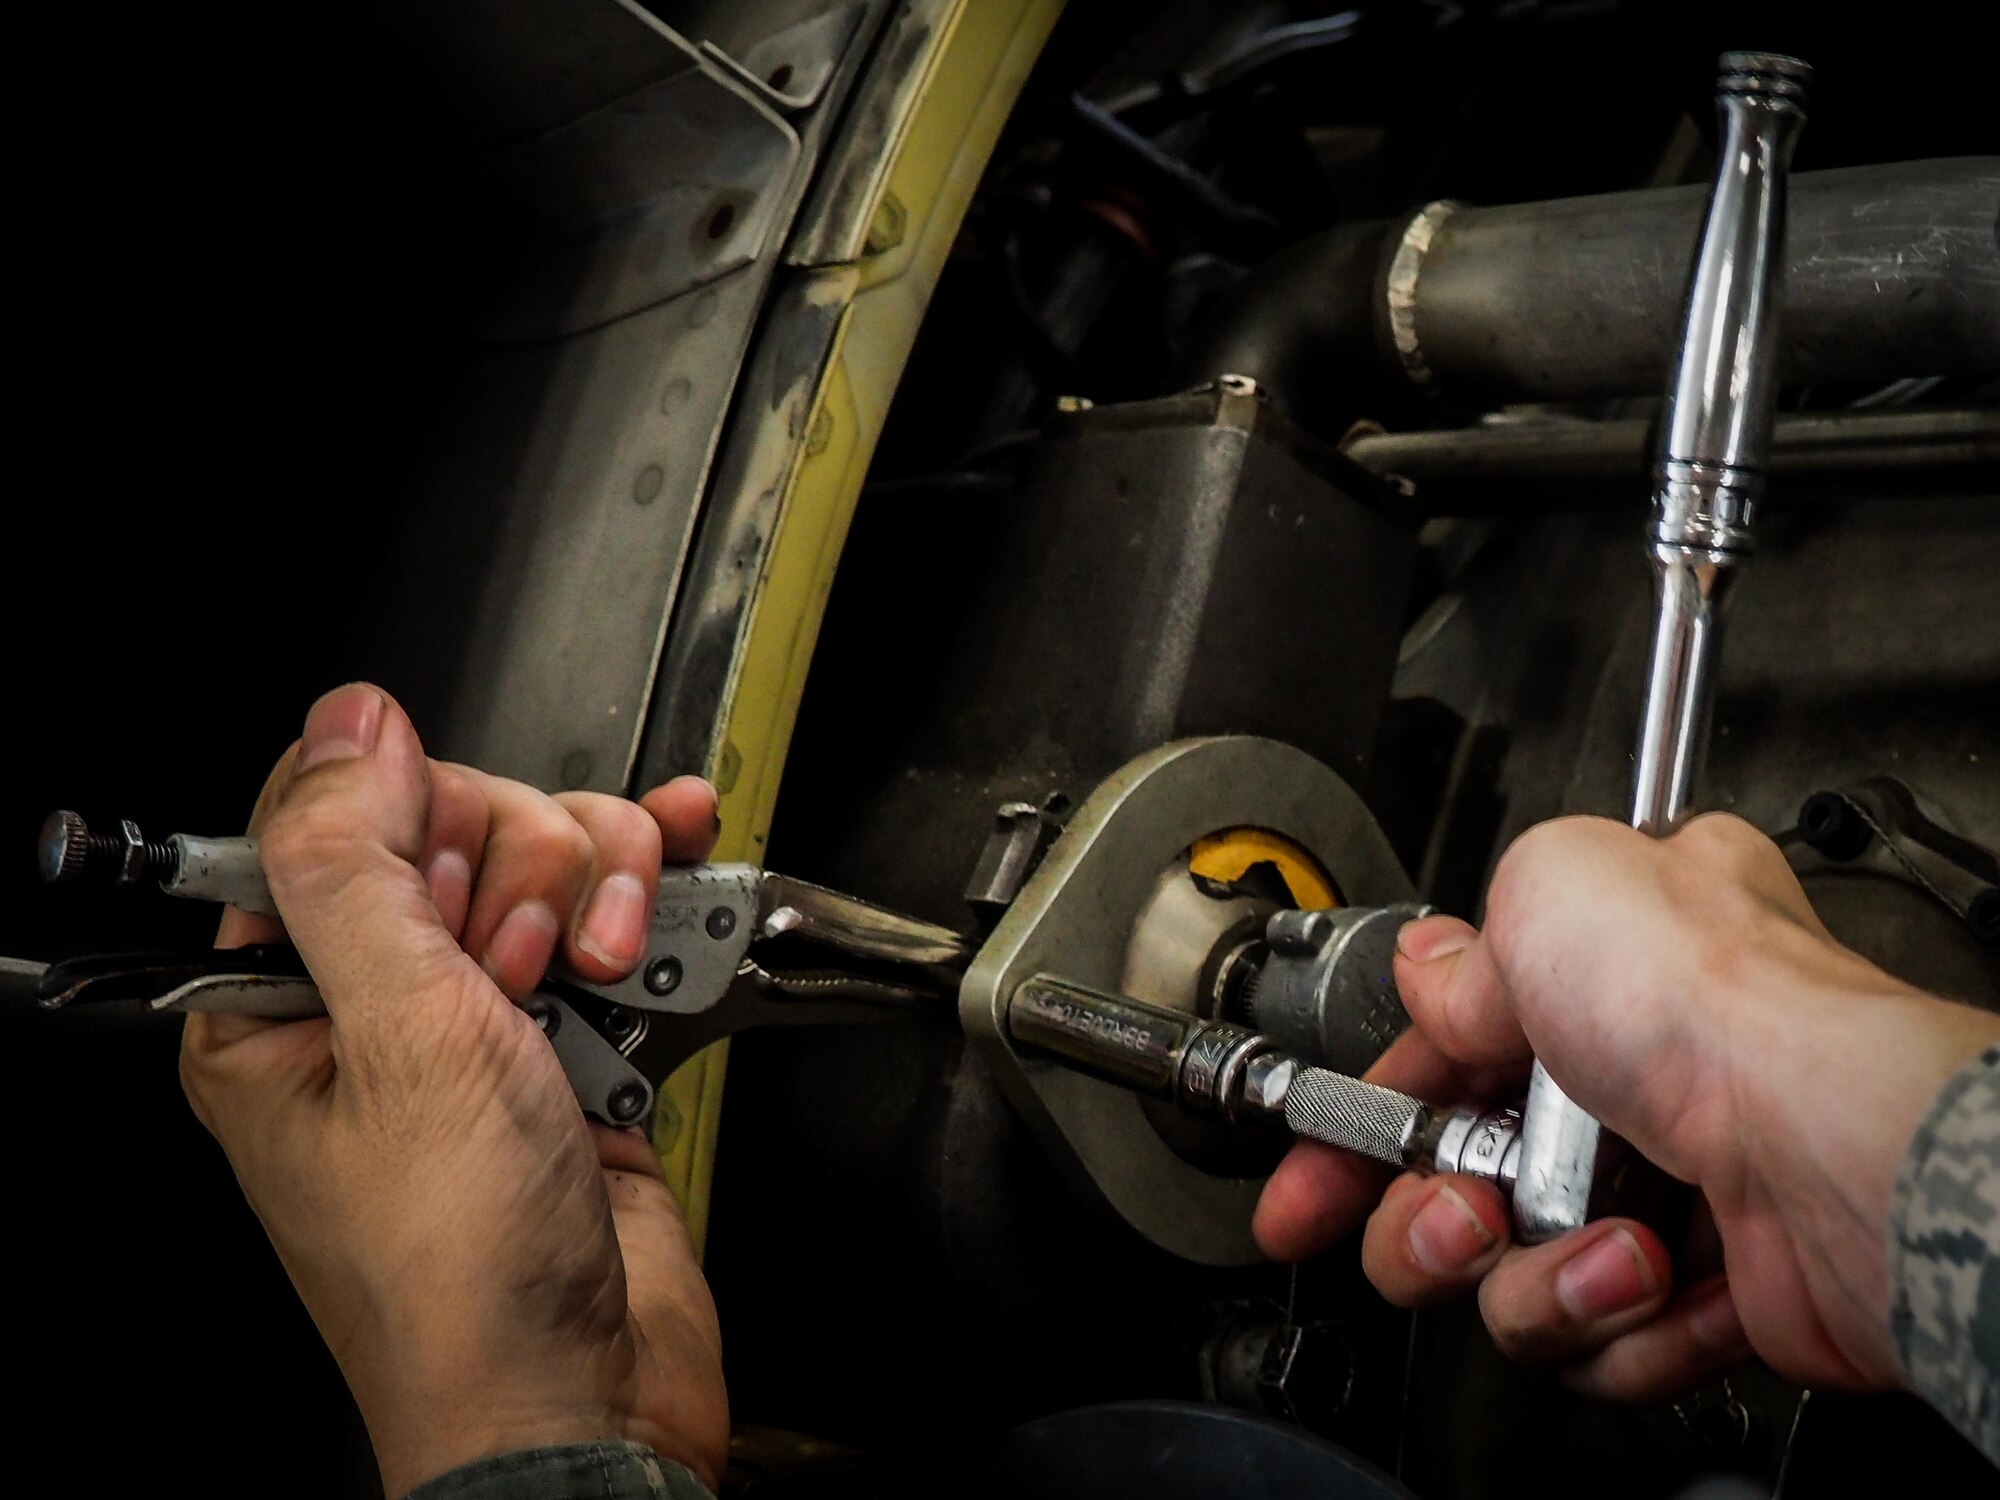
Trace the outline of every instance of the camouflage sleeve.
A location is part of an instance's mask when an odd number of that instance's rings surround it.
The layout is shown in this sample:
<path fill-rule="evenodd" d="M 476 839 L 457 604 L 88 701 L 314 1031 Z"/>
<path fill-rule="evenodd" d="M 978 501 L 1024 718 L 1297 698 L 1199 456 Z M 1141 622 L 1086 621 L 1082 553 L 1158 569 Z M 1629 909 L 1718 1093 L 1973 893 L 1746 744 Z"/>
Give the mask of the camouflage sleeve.
<path fill-rule="evenodd" d="M 592 1442 L 528 1449 L 466 1464 L 416 1487 L 404 1500 L 712 1500 L 709 1492 L 684 1466 L 659 1458 L 650 1448 L 623 1442 Z"/>
<path fill-rule="evenodd" d="M 1932 1404 L 1996 1462 L 2000 1464 L 2000 1047 L 1993 1047 L 1958 1072 L 1944 1088 L 1915 1137 L 1898 1176 L 1890 1220 L 1891 1327 L 1902 1366 L 1913 1389 Z"/>

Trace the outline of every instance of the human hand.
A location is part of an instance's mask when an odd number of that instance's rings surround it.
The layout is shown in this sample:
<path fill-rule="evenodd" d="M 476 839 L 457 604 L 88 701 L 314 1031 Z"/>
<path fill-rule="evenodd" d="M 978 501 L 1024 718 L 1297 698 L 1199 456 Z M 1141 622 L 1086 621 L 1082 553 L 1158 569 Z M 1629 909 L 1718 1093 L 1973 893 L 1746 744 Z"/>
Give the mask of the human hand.
<path fill-rule="evenodd" d="M 465 1461 L 535 1445 L 606 1438 L 642 1442 L 715 1484 L 727 1443 L 716 1312 L 652 1147 L 639 1135 L 587 1123 L 546 1039 L 512 1000 L 533 991 L 556 951 L 583 977 L 609 981 L 629 972 L 643 951 L 661 864 L 705 858 L 717 828 L 715 792 L 696 777 L 676 778 L 638 804 L 580 792 L 559 797 L 425 756 L 411 722 L 386 692 L 356 683 L 322 697 L 267 783 L 252 822 L 282 922 L 229 912 L 219 940 L 223 946 L 291 937 L 326 1000 L 326 1018 L 282 1024 L 226 1015 L 189 1015 L 182 1043 L 182 1076 L 191 1104 L 218 1141 L 357 1399 L 391 1497 Z"/>
<path fill-rule="evenodd" d="M 1701 1196 L 1677 1272 L 1659 1235 L 1632 1220 L 1604 1219 L 1539 1247 L 1512 1247 L 1506 1205 L 1492 1185 L 1468 1177 L 1398 1178 L 1335 1148 L 1301 1141 L 1273 1175 L 1258 1206 L 1256 1233 L 1267 1254 L 1297 1260 L 1324 1248 L 1366 1218 L 1363 1267 L 1386 1298 L 1412 1308 L 1477 1288 L 1482 1315 L 1499 1348 L 1520 1360 L 1556 1364 L 1576 1389 L 1621 1400 L 1661 1400 L 1732 1368 L 1754 1351 L 1783 1374 L 1815 1384 L 1861 1387 L 1901 1384 L 1888 1324 L 1886 1229 L 1895 1174 L 1916 1127 L 1947 1076 L 2000 1034 L 2000 1018 L 1923 995 L 1833 942 L 1775 844 L 1736 818 L 1709 814 L 1658 841 L 1605 819 L 1567 818 L 1528 831 L 1495 870 L 1483 932 L 1447 916 L 1410 923 L 1400 936 L 1395 976 L 1414 1024 L 1369 1070 L 1370 1080 L 1444 1104 L 1518 1096 L 1532 1054 L 1581 1106 Z"/>

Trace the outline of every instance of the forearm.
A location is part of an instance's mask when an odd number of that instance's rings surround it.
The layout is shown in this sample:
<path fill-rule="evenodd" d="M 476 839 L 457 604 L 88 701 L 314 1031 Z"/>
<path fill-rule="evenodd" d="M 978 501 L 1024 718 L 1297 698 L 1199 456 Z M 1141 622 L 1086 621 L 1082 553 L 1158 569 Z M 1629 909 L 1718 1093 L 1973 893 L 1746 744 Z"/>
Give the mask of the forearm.
<path fill-rule="evenodd" d="M 2000 1464 L 2000 1045 L 1990 1046 L 1949 1081 L 1918 1130 L 1895 1186 L 1887 1248 L 1892 1303 L 1890 1325 L 1897 1354 L 1911 1386 Z"/>

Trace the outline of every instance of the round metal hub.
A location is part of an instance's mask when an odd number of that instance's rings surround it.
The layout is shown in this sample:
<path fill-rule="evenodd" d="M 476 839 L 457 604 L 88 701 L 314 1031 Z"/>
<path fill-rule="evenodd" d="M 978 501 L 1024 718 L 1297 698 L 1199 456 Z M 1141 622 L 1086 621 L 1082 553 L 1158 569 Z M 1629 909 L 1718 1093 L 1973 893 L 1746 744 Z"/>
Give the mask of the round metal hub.
<path fill-rule="evenodd" d="M 1260 738 L 1230 737 L 1177 742 L 1141 757 L 1112 775 L 1084 802 L 981 950 L 960 990 L 960 1016 L 967 1033 L 990 1048 L 1003 1086 L 1061 1165 L 1150 1240 L 1182 1258 L 1211 1265 L 1247 1264 L 1259 1259 L 1249 1224 L 1263 1176 L 1221 1176 L 1193 1165 L 1160 1138 L 1135 1095 L 1014 1051 L 1003 1032 L 1005 1003 L 1017 985 L 1039 972 L 1104 989 L 1123 982 L 1131 933 L 1160 888 L 1161 875 L 1196 842 L 1220 829 L 1281 830 L 1323 870 L 1338 872 L 1342 895 L 1354 903 L 1384 904 L 1411 899 L 1411 885 L 1359 796 L 1330 769 L 1292 746 Z"/>

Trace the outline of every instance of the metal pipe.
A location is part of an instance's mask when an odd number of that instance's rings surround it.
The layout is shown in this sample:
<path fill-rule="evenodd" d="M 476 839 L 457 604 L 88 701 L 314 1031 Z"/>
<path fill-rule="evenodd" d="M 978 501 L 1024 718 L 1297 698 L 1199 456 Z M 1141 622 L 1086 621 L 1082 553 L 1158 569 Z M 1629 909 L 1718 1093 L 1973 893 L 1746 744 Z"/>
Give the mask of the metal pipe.
<path fill-rule="evenodd" d="M 1642 418 L 1602 420 L 1528 420 L 1467 428 L 1357 435 L 1343 444 L 1343 453 L 1369 471 L 1407 486 L 1428 513 L 1438 515 L 1557 509 L 1599 504 L 1630 495 L 1632 485 L 1646 475 L 1653 424 Z M 1767 502 L 1775 505 L 1911 493 L 2000 493 L 2000 409 L 1875 411 L 1779 416 L 1773 432 Z"/>
<path fill-rule="evenodd" d="M 1485 403 L 1655 393 L 1675 356 L 1674 336 L 1707 194 L 1698 185 L 1497 207 L 1433 205 L 1409 218 L 1344 227 L 1289 248 L 1252 272 L 1197 333 L 1175 379 L 1188 386 L 1230 371 L 1254 377 L 1293 415 L 1325 430 L 1412 403 L 1426 389 Z M 1788 315 L 1776 349 L 1778 379 L 1798 383 L 2000 372 L 2000 247 L 1993 228 L 2000 202 L 2000 158 L 1986 155 L 1801 173 L 1793 180 L 1784 279 Z"/>
<path fill-rule="evenodd" d="M 1770 449 L 1776 381 L 1777 301 L 1786 223 L 1786 174 L 1803 118 L 1810 67 L 1794 59 L 1764 53 L 1726 53 L 1717 90 L 1725 138 L 1689 286 L 1680 351 L 1663 418 L 1648 548 L 1657 582 L 1656 621 L 1636 756 L 1630 823 L 1641 831 L 1664 836 L 1691 801 L 1693 782 L 1707 739 L 1723 607 L 1753 540 L 1751 528 Z M 1537 1060 L 1531 1075 L 1513 1209 L 1517 1234 L 1528 1244 L 1550 1239 L 1587 1221 L 1606 1143 L 1600 1123 L 1570 1099 Z"/>

